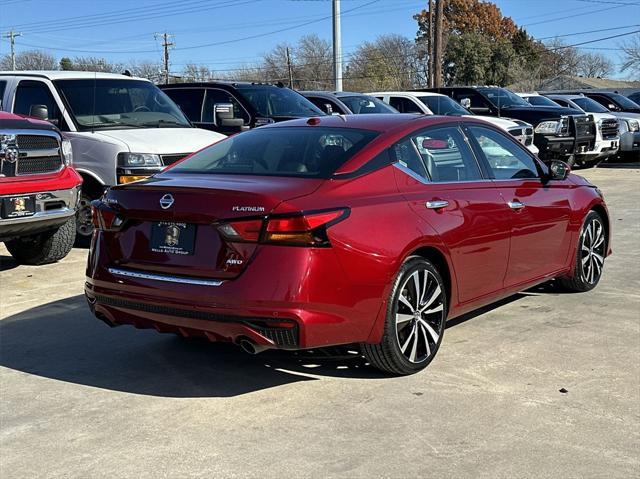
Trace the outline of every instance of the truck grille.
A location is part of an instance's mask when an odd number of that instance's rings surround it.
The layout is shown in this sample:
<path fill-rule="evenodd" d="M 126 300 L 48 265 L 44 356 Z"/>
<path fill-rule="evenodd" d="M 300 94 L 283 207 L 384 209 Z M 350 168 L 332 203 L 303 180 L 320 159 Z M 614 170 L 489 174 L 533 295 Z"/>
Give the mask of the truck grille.
<path fill-rule="evenodd" d="M 17 135 L 16 143 L 19 149 L 23 151 L 33 150 L 50 149 L 56 149 L 59 147 L 57 139 L 54 137 L 49 136 L 31 135 Z"/>
<path fill-rule="evenodd" d="M 183 154 L 162 155 L 161 156 L 162 161 L 165 166 L 170 165 L 180 160 L 190 154 L 191 153 L 181 153 Z"/>
<path fill-rule="evenodd" d="M 575 127 L 576 137 L 586 137 L 590 136 L 594 134 L 592 127 L 593 123 L 588 116 L 574 116 Z"/>
<path fill-rule="evenodd" d="M 48 156 L 46 157 L 27 157 L 19 158 L 17 162 L 17 175 L 30 175 L 34 174 L 56 172 L 62 167 L 62 161 L 60 156 Z"/>
<path fill-rule="evenodd" d="M 521 143 L 526 146 L 530 146 L 533 142 L 533 128 L 529 127 L 515 127 L 508 130 L 510 134 L 516 138 Z"/>
<path fill-rule="evenodd" d="M 601 130 L 602 138 L 606 140 L 609 139 L 613 139 L 618 137 L 618 127 L 619 129 L 618 121 L 614 119 L 602 119 Z"/>

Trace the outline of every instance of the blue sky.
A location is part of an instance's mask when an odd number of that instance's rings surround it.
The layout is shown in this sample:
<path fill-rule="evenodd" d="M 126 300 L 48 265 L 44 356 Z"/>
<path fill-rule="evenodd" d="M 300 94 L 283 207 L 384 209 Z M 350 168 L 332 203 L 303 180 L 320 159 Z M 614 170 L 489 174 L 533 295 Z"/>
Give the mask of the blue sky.
<path fill-rule="evenodd" d="M 88 0 L 0 0 L 0 32 L 5 33 L 13 27 L 24 35 L 16 39 L 17 52 L 37 48 L 47 50 L 56 56 L 101 56 L 113 61 L 144 60 L 161 60 L 161 41 L 154 38 L 154 33 L 166 31 L 174 35 L 175 48 L 171 52 L 172 71 L 178 72 L 189 62 L 207 64 L 212 70 L 223 71 L 256 61 L 278 43 L 285 41 L 293 43 L 302 35 L 313 33 L 331 40 L 331 0 L 160 0 Z M 640 29 L 640 0 L 496 0 L 504 15 L 510 16 L 537 39 L 595 30 L 603 31 L 563 37 L 570 45 Z M 428 4 L 427 0 L 342 0 L 342 25 L 344 54 L 348 56 L 362 41 L 370 41 L 383 34 L 394 33 L 414 38 L 417 27 L 412 15 Z M 619 65 L 619 43 L 630 37 L 620 37 L 582 46 L 583 50 L 601 52 Z M 4 38 L 0 43 L 0 56 L 9 53 L 9 42 Z"/>

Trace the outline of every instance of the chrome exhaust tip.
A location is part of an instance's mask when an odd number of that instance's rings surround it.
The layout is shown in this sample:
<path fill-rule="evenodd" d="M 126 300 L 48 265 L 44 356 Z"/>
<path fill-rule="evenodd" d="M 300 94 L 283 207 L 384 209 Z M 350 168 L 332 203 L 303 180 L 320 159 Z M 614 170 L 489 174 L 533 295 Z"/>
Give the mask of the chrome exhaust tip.
<path fill-rule="evenodd" d="M 253 342 L 248 339 L 241 339 L 237 344 L 247 353 L 253 355 L 259 354 L 260 353 L 267 349 L 265 346 L 259 345 Z"/>

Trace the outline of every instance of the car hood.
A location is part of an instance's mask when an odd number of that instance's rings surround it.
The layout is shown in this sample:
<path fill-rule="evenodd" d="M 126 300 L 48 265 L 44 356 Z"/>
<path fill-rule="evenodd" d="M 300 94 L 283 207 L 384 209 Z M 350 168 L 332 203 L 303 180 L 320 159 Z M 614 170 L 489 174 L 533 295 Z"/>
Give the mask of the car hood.
<path fill-rule="evenodd" d="M 609 114 L 621 119 L 636 119 L 640 120 L 640 114 L 636 113 L 626 112 L 610 112 Z"/>
<path fill-rule="evenodd" d="M 502 117 L 498 118 L 498 117 L 485 116 L 479 115 L 464 115 L 464 116 L 483 120 L 493 124 L 506 130 L 510 128 L 520 126 L 515 121 Z"/>
<path fill-rule="evenodd" d="M 131 152 L 143 153 L 172 154 L 190 153 L 199 150 L 224 138 L 222 134 L 198 128 L 144 128 L 142 129 L 129 129 L 96 131 L 95 135 L 106 141 L 115 141 L 124 145 Z"/>
<path fill-rule="evenodd" d="M 501 108 L 501 114 L 508 117 L 510 112 L 514 114 L 521 112 L 525 112 L 529 113 L 534 112 L 541 116 L 545 114 L 552 116 L 561 115 L 586 115 L 583 111 L 571 108 L 546 106 L 537 106 L 533 107 L 517 107 Z"/>

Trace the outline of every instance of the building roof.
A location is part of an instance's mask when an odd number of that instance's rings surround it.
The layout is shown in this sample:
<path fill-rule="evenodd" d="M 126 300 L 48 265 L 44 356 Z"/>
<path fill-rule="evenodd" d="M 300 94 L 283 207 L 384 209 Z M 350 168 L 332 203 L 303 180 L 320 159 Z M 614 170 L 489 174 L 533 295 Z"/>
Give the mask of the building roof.
<path fill-rule="evenodd" d="M 566 75 L 560 75 L 553 78 L 542 81 L 539 90 L 587 90 L 591 89 L 596 90 L 619 90 L 617 91 L 630 90 L 635 91 L 640 90 L 640 81 L 630 81 L 602 78 L 598 78 L 582 77 Z"/>

